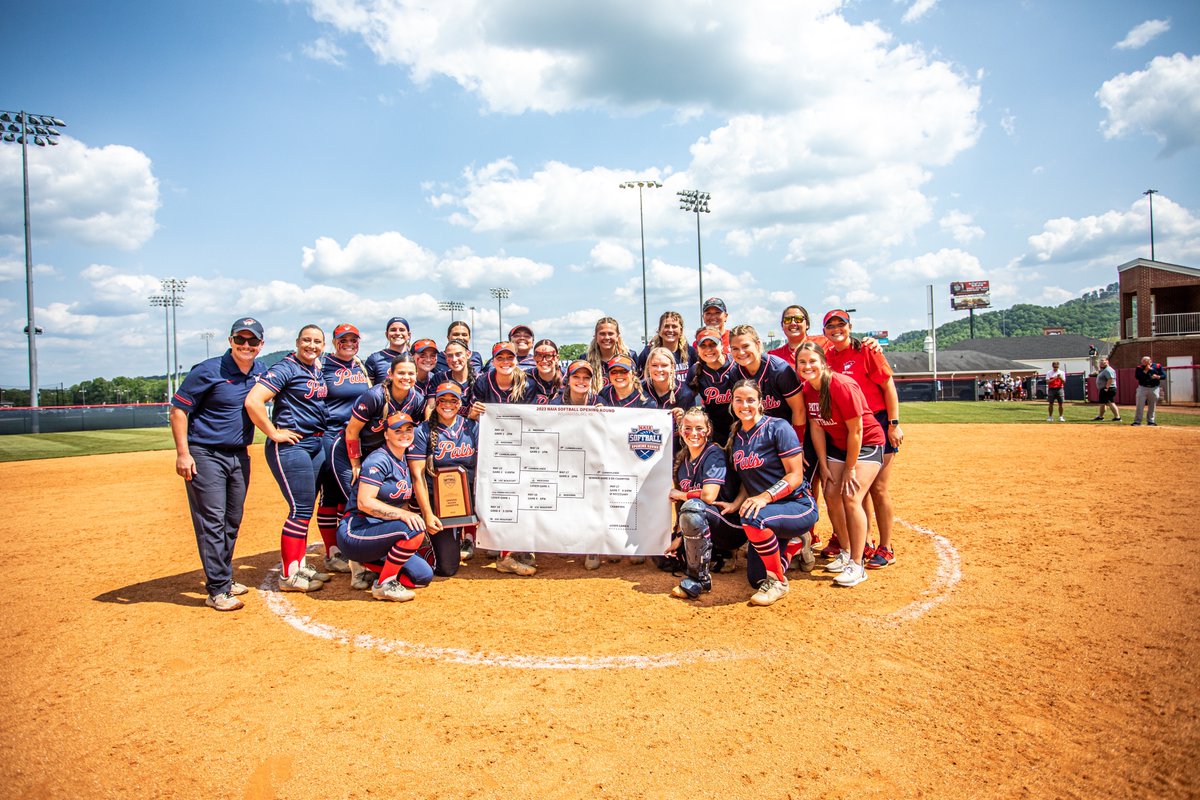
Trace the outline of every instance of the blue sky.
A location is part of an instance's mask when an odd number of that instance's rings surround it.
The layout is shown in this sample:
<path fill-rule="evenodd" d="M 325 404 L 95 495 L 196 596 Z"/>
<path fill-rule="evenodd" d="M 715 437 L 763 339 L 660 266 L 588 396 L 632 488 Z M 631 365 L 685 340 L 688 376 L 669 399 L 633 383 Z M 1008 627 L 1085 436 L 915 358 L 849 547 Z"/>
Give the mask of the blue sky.
<path fill-rule="evenodd" d="M 689 327 L 699 322 L 695 216 L 679 210 L 676 190 L 710 191 L 712 212 L 701 217 L 705 294 L 725 297 L 733 320 L 774 331 L 782 306 L 798 300 L 816 315 L 837 305 L 856 308 L 856 329 L 900 332 L 926 326 L 926 284 L 934 284 L 939 323 L 953 318 L 947 295 L 951 280 L 989 279 L 996 308 L 1019 302 L 1058 303 L 1116 280 L 1116 265 L 1150 253 L 1145 188 L 1155 188 L 1155 252 L 1161 261 L 1200 266 L 1200 10 L 1184 2 L 954 2 L 950 0 L 763 2 L 458 0 L 431 5 L 395 0 L 114 2 L 13 3 L 6 11 L 7 69 L 0 77 L 0 108 L 55 115 L 67 121 L 61 146 L 29 153 L 41 385 L 165 370 L 162 314 L 145 300 L 167 276 L 190 282 L 178 317 L 180 359 L 186 366 L 204 357 L 203 331 L 223 337 L 234 315 L 257 314 L 267 325 L 269 350 L 288 347 L 302 323 L 355 322 L 364 332 L 364 352 L 383 346 L 383 323 L 395 313 L 442 342 L 448 318 L 439 299 L 473 305 L 479 341 L 497 338 L 494 286 L 508 287 L 504 328 L 519 321 L 562 343 L 587 341 L 597 316 L 617 316 L 629 343 L 641 340 L 643 310 L 637 193 L 617 184 L 641 177 L 665 184 L 644 194 L 650 325 L 664 309 L 680 310 Z M 0 145 L 0 386 L 27 383 L 20 147 Z"/>

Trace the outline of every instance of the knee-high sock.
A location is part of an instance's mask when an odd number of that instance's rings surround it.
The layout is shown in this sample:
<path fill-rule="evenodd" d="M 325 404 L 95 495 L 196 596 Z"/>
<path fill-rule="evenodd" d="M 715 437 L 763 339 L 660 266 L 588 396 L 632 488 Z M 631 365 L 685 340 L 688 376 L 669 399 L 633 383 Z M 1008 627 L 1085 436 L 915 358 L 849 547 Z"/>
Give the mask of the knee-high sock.
<path fill-rule="evenodd" d="M 280 546 L 283 578 L 290 577 L 293 571 L 304 562 L 306 547 L 309 519 L 289 518 L 284 523 L 281 534 Z"/>
<path fill-rule="evenodd" d="M 324 545 L 326 558 L 330 556 L 332 550 L 336 548 L 336 534 L 338 518 L 335 506 L 318 506 L 316 512 L 317 526 Z"/>
<path fill-rule="evenodd" d="M 415 537 L 411 539 L 397 541 L 388 552 L 385 562 L 378 579 L 381 584 L 385 582 L 398 574 L 405 564 L 416 552 L 419 547 L 423 537 Z"/>
<path fill-rule="evenodd" d="M 762 561 L 767 572 L 772 574 L 780 580 L 785 580 L 780 557 L 778 541 L 773 532 L 768 529 L 757 528 L 747 525 L 743 525 L 744 530 L 752 545 Z"/>

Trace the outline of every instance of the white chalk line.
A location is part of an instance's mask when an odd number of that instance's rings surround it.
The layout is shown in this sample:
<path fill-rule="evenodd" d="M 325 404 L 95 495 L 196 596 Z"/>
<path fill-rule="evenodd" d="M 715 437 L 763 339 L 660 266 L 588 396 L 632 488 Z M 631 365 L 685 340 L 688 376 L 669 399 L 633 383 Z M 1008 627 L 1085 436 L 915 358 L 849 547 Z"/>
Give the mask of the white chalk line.
<path fill-rule="evenodd" d="M 417 658 L 464 665 L 501 667 L 518 669 L 589 670 L 674 667 L 692 663 L 742 659 L 751 655 L 732 651 L 696 650 L 655 655 L 575 656 L 554 656 L 512 655 L 433 646 L 365 634 L 353 634 L 299 613 L 278 587 L 278 568 L 269 571 L 259 588 L 265 598 L 268 609 L 296 630 L 329 641 L 407 658 Z M 917 533 L 930 537 L 933 542 L 938 561 L 935 575 L 928 588 L 923 591 L 924 598 L 913 602 L 887 615 L 884 619 L 895 624 L 915 620 L 946 600 L 962 577 L 960 555 L 949 539 L 927 528 L 896 518 L 895 522 Z"/>

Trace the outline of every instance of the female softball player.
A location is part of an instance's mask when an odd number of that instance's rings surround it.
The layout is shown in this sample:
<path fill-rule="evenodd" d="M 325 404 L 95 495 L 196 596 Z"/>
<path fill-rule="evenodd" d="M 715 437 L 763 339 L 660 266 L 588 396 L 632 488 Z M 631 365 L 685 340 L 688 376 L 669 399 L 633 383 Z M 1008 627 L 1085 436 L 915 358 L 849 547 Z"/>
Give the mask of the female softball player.
<path fill-rule="evenodd" d="M 533 346 L 532 355 L 535 365 L 533 369 L 528 371 L 530 382 L 530 390 L 536 404 L 542 405 L 549 404 L 551 400 L 561 392 L 563 385 L 563 374 L 558 356 L 558 348 L 555 342 L 549 339 L 541 339 Z"/>
<path fill-rule="evenodd" d="M 625 344 L 621 335 L 618 321 L 611 317 L 601 317 L 595 324 L 593 338 L 589 345 L 585 358 L 592 365 L 593 375 L 592 390 L 598 392 L 607 382 L 608 363 L 618 355 L 626 355 L 632 360 L 632 353 Z"/>
<path fill-rule="evenodd" d="M 195 535 L 206 582 L 206 605 L 219 611 L 234 611 L 244 606 L 238 596 L 248 592 L 248 588 L 232 579 L 232 561 L 250 475 L 250 461 L 247 449 L 253 438 L 253 425 L 245 409 L 245 399 L 264 369 L 255 361 L 263 346 L 263 327 L 258 320 L 245 316 L 232 323 L 227 353 L 202 362 L 191 370 L 171 399 L 170 424 L 176 450 L 175 470 L 184 480 Z"/>
<path fill-rule="evenodd" d="M 344 323 L 334 327 L 333 336 L 335 353 L 322 358 L 322 371 L 327 387 L 326 406 L 327 414 L 326 427 L 322 441 L 326 453 L 318 481 L 320 496 L 316 513 L 317 526 L 324 546 L 326 572 L 350 573 L 348 561 L 340 555 L 336 543 L 337 523 L 344 510 L 347 497 L 336 477 L 332 452 L 334 444 L 350 418 L 353 406 L 371 384 L 364 364 L 357 356 L 360 344 L 360 333 L 354 325 Z"/>
<path fill-rule="evenodd" d="M 447 349 L 450 342 L 461 341 L 468 353 L 470 367 L 475 373 L 482 372 L 484 363 L 482 357 L 478 352 L 471 350 L 471 328 L 465 321 L 457 320 L 450 324 L 447 330 Z M 437 369 L 439 373 L 448 370 L 450 366 L 443 351 L 438 357 L 438 364 Z"/>
<path fill-rule="evenodd" d="M 732 400 L 732 386 L 736 365 L 726 357 L 721 348 L 721 332 L 712 328 L 704 328 L 697 334 L 697 348 L 699 359 L 690 376 L 689 385 L 704 408 L 712 424 L 714 441 L 722 442 L 726 441 L 733 423 L 730 407 Z"/>
<path fill-rule="evenodd" d="M 517 366 L 517 351 L 512 342 L 497 342 L 492 349 L 491 368 L 477 378 L 469 394 L 471 402 L 467 417 L 475 422 L 485 413 L 488 404 L 527 403 L 533 401 L 529 394 L 531 380 L 526 373 Z M 532 555 L 501 550 L 496 565 L 497 571 L 522 576 L 530 576 L 536 573 L 536 567 L 531 563 Z"/>
<path fill-rule="evenodd" d="M 763 353 L 761 341 L 755 329 L 749 325 L 737 325 L 730 332 L 730 355 L 737 366 L 734 372 L 735 380 L 751 379 L 759 386 L 763 413 L 792 423 L 799 437 L 805 424 L 805 410 L 800 394 L 800 384 L 793 369 L 788 363 L 773 355 Z"/>
<path fill-rule="evenodd" d="M 747 576 L 758 589 L 749 600 L 753 605 L 769 606 L 787 594 L 786 562 L 780 555 L 791 538 L 807 539 L 807 557 L 811 559 L 811 529 L 819 515 L 803 476 L 802 446 L 791 424 L 776 417 L 764 416 L 761 387 L 755 381 L 744 379 L 734 384 L 732 407 L 738 422 L 726 446 L 730 461 L 741 480 L 741 490 L 733 501 L 718 506 L 726 513 L 738 512 L 745 533 L 752 546 L 747 559 Z"/>
<path fill-rule="evenodd" d="M 306 325 L 298 334 L 295 351 L 263 373 L 246 397 L 245 406 L 250 419 L 268 438 L 265 448 L 266 459 L 288 505 L 289 511 L 281 532 L 281 577 L 279 583 L 281 590 L 307 592 L 320 589 L 331 576 L 307 565 L 305 559 L 308 529 L 316 501 L 317 479 L 325 458 L 323 442 L 327 416 L 325 401 L 327 390 L 320 361 L 324 346 L 324 333 L 317 325 Z M 268 417 L 265 403 L 274 399 L 273 413 Z"/>
<path fill-rule="evenodd" d="M 457 573 L 460 558 L 468 561 L 474 554 L 475 525 L 444 529 L 442 520 L 435 515 L 432 504 L 434 472 L 442 469 L 462 467 L 467 471 L 467 490 L 473 502 L 478 442 L 478 423 L 459 414 L 462 407 L 462 391 L 456 383 L 448 381 L 435 388 L 435 410 L 431 418 L 417 426 L 413 444 L 407 454 L 418 502 L 423 514 L 434 553 L 434 573 L 447 578 Z"/>
<path fill-rule="evenodd" d="M 720 297 L 711 297 L 704 301 L 702 308 L 702 322 L 704 327 L 716 330 L 720 338 L 720 346 L 724 355 L 728 356 L 730 352 L 729 332 L 725 327 L 728 320 L 727 306 Z"/>
<path fill-rule="evenodd" d="M 520 324 L 510 329 L 508 339 L 513 345 L 516 350 L 518 366 L 522 369 L 527 370 L 531 369 L 536 365 L 533 354 L 534 346 L 534 332 L 528 325 Z"/>
<path fill-rule="evenodd" d="M 790 305 L 785 307 L 781 315 L 781 327 L 785 337 L 784 344 L 768 353 L 780 358 L 790 367 L 794 368 L 795 352 L 800 345 L 806 341 L 815 341 L 823 347 L 829 347 L 829 341 L 822 335 L 818 334 L 809 336 L 809 331 L 811 326 L 809 313 L 805 307 L 798 305 Z"/>
<path fill-rule="evenodd" d="M 414 439 L 414 421 L 407 413 L 397 412 L 388 416 L 385 422 L 385 444 L 365 458 L 358 483 L 338 528 L 338 546 L 348 558 L 364 564 L 383 562 L 377 579 L 371 586 L 372 596 L 379 600 L 406 601 L 414 599 L 415 593 L 400 582 L 401 571 L 419 556 L 414 555 L 424 538 L 426 524 L 422 515 L 409 510 L 407 506 L 413 497 L 413 481 L 405 454 Z"/>
<path fill-rule="evenodd" d="M 468 341 L 452 338 L 447 344 L 442 355 L 446 365 L 445 369 L 440 370 L 435 376 L 437 386 L 447 381 L 452 381 L 458 384 L 466 397 L 479 372 L 475 365 L 474 358 L 475 354 L 470 351 Z"/>
<path fill-rule="evenodd" d="M 653 349 L 665 348 L 672 358 L 675 367 L 677 383 L 685 383 L 690 367 L 697 361 L 698 356 L 694 347 L 687 344 L 683 337 L 684 323 L 681 315 L 674 311 L 666 311 L 660 315 L 657 332 L 639 355 L 637 361 L 638 370 L 644 377 L 648 359 Z"/>
<path fill-rule="evenodd" d="M 437 367 L 438 347 L 435 341 L 431 339 L 420 339 L 412 343 L 410 351 L 413 356 L 417 371 L 416 379 L 414 385 L 427 399 L 427 411 L 431 411 L 433 392 L 439 384 L 435 383 Z M 428 416 L 423 414 L 422 419 Z"/>
<path fill-rule="evenodd" d="M 600 404 L 597 395 L 591 389 L 593 373 L 590 363 L 584 360 L 575 360 L 566 369 L 566 381 L 559 394 L 552 398 L 550 405 L 581 405 L 594 406 Z"/>
<path fill-rule="evenodd" d="M 407 320 L 402 317 L 392 317 L 385 327 L 385 336 L 388 342 L 388 346 L 370 355 L 366 361 L 366 366 L 373 383 L 378 384 L 386 380 L 391 364 L 396 357 L 403 354 L 407 354 L 410 335 L 410 329 Z"/>
<path fill-rule="evenodd" d="M 838 573 L 835 582 L 843 586 L 854 586 L 868 578 L 862 562 L 868 524 L 862 502 L 883 465 L 884 431 L 870 411 L 859 385 L 853 378 L 835 373 L 829 368 L 823 348 L 814 343 L 804 343 L 797 349 L 796 368 L 804 382 L 803 395 L 808 408 L 808 424 L 811 430 L 826 495 L 826 505 L 834 530 L 841 542 L 842 551 L 825 569 Z"/>
<path fill-rule="evenodd" d="M 685 410 L 694 406 L 696 398 L 690 387 L 680 381 L 676 369 L 676 363 L 671 352 L 665 348 L 659 347 L 651 350 L 647 355 L 643 372 L 645 376 L 642 382 L 643 393 L 660 408 L 671 410 L 675 421 L 675 427 L 678 434 L 680 420 Z"/>
<path fill-rule="evenodd" d="M 633 359 L 627 355 L 618 355 L 609 361 L 607 366 L 609 383 L 599 391 L 599 405 L 628 408 L 658 408 L 657 403 L 644 394 L 640 383 L 635 374 L 636 366 Z"/>
<path fill-rule="evenodd" d="M 848 313 L 840 309 L 828 312 L 824 319 L 824 332 L 832 347 L 825 350 L 828 365 L 835 373 L 852 377 L 858 384 L 874 417 L 886 433 L 883 454 L 883 466 L 871 484 L 869 493 L 878 528 L 879 545 L 873 548 L 868 544 L 864 551 L 865 567 L 872 569 L 884 568 L 895 561 L 891 538 L 893 523 L 893 508 L 888 486 L 892 463 L 904 438 L 900 422 L 898 394 L 890 367 L 881 352 L 867 348 L 851 335 L 852 327 Z"/>

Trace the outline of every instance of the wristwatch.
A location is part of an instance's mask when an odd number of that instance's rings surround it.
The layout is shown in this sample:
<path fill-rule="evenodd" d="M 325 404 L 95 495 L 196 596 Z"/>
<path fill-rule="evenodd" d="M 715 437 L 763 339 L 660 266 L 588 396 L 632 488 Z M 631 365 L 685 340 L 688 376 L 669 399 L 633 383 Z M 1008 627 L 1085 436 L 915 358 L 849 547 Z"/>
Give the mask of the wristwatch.
<path fill-rule="evenodd" d="M 900 421 L 897 417 L 897 419 L 890 419 L 889 421 L 889 425 L 892 426 L 898 426 L 900 425 Z"/>

